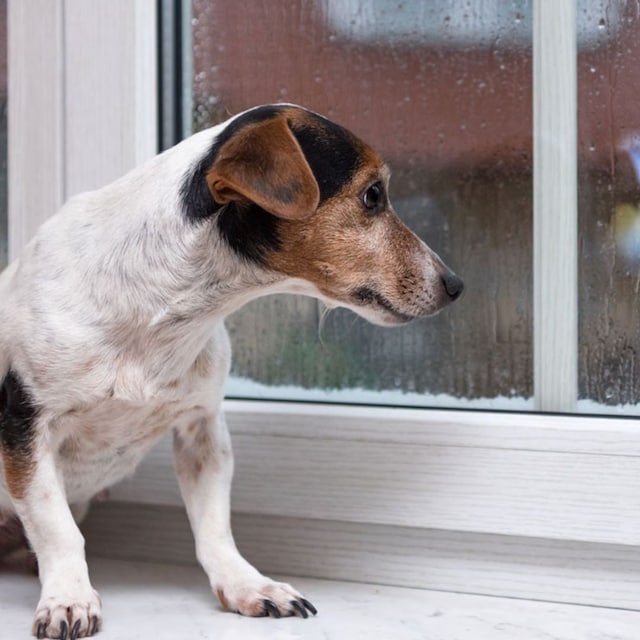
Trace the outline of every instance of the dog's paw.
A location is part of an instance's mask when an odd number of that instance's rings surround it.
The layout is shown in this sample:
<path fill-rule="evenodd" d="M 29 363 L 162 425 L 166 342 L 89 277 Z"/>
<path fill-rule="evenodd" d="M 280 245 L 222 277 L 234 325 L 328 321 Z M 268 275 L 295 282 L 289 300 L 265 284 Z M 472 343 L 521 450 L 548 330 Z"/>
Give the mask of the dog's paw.
<path fill-rule="evenodd" d="M 93 588 L 86 598 L 71 598 L 43 597 L 37 607 L 33 627 L 33 635 L 37 638 L 54 638 L 62 640 L 73 640 L 94 635 L 102 626 L 101 602 L 98 594 Z"/>
<path fill-rule="evenodd" d="M 264 617 L 268 616 L 276 618 L 287 616 L 299 616 L 307 619 L 309 613 L 316 615 L 317 609 L 289 584 L 276 582 L 261 576 L 261 580 L 242 583 L 227 584 L 216 587 L 216 594 L 223 608 L 243 615 L 257 617 Z"/>

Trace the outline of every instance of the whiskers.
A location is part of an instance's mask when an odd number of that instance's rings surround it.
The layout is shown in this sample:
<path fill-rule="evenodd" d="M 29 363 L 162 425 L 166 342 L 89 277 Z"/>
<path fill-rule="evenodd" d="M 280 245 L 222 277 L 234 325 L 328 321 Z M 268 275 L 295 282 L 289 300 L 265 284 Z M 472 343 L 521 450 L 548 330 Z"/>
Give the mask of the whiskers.
<path fill-rule="evenodd" d="M 322 333 L 325 326 L 327 317 L 333 309 L 333 308 L 327 306 L 322 302 L 318 300 L 318 304 L 321 310 L 318 322 L 318 338 L 321 345 L 323 349 L 327 350 L 327 346 L 324 340 Z"/>

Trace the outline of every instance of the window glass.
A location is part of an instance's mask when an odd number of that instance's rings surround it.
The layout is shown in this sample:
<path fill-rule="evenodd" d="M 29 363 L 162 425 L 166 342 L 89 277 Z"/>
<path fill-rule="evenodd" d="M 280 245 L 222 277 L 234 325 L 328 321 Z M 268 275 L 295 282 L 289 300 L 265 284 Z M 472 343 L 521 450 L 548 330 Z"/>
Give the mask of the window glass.
<path fill-rule="evenodd" d="M 640 7 L 637 2 L 578 0 L 578 29 L 587 30 L 594 36 L 583 40 L 578 56 L 579 216 L 579 332 L 579 409 L 586 412 L 640 413 L 640 238 L 640 85 L 637 80 L 640 63 L 640 41 L 638 34 Z"/>
<path fill-rule="evenodd" d="M 0 270 L 6 265 L 8 249 L 7 240 L 7 49 L 6 0 L 0 0 Z"/>
<path fill-rule="evenodd" d="M 527 0 L 452 3 L 448 0 L 324 0 L 275 3 L 265 0 L 244 0 L 242 8 L 233 0 L 192 1 L 193 129 L 205 128 L 253 105 L 281 101 L 298 103 L 334 119 L 374 146 L 392 168 L 391 197 L 398 214 L 466 281 L 465 296 L 438 315 L 396 330 L 374 327 L 345 309 L 326 313 L 316 301 L 304 298 L 273 296 L 253 302 L 228 320 L 234 346 L 233 374 L 227 395 L 295 399 L 303 398 L 406 405 L 532 409 L 532 190 L 531 5 Z"/>

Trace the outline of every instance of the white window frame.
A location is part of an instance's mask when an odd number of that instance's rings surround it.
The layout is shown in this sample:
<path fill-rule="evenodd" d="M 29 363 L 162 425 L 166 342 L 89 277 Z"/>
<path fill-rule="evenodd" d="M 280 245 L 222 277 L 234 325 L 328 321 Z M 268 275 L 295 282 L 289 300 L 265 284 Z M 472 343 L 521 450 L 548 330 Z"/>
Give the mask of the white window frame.
<path fill-rule="evenodd" d="M 233 500 L 236 534 L 249 557 L 266 570 L 444 589 L 640 609 L 640 425 L 636 420 L 535 414 L 421 410 L 266 402 L 225 402 L 236 450 L 237 468 Z M 157 145 L 156 8 L 155 0 L 9 0 L 9 254 L 14 258 L 36 228 L 72 194 L 108 182 L 155 153 Z M 575 0 L 534 1 L 534 335 L 536 408 L 548 412 L 574 411 L 577 393 L 577 265 Z M 194 556 L 184 516 L 176 518 L 181 502 L 173 476 L 169 442 L 164 443 L 144 462 L 136 476 L 115 489 L 112 503 L 99 509 L 89 524 L 94 547 L 105 553 L 183 559 Z M 152 542 L 137 543 L 113 529 L 113 522 L 126 523 L 132 513 L 163 525 Z"/>

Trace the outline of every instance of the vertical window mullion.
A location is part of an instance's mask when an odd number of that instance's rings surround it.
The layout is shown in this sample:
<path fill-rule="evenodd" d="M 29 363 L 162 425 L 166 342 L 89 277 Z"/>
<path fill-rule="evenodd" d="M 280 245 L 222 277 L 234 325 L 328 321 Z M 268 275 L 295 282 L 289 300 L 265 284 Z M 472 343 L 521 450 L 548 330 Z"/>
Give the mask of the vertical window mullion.
<path fill-rule="evenodd" d="M 192 133 L 192 33 L 191 0 L 161 0 L 158 6 L 159 27 L 159 56 L 158 73 L 160 121 L 159 141 L 161 150 L 167 149 Z"/>
<path fill-rule="evenodd" d="M 182 127 L 181 136 L 186 137 L 193 133 L 193 119 L 192 112 L 193 108 L 192 99 L 193 88 L 192 83 L 193 70 L 192 53 L 193 48 L 192 35 L 192 4 L 191 0 L 183 0 L 181 4 L 181 42 L 182 48 L 180 54 L 182 71 L 181 76 L 181 93 Z"/>
<path fill-rule="evenodd" d="M 184 65 L 182 49 L 182 5 L 190 3 L 186 2 L 177 3 L 173 0 L 161 0 L 158 6 L 159 29 L 158 70 L 159 105 L 159 129 L 160 150 L 168 149 L 181 139 L 183 119 L 181 94 L 182 90 L 182 74 Z"/>
<path fill-rule="evenodd" d="M 576 12 L 575 0 L 534 0 L 533 56 L 534 138 L 534 390 L 536 410 L 553 412 L 574 412 L 576 407 L 578 382 L 577 265 L 577 109 Z"/>

